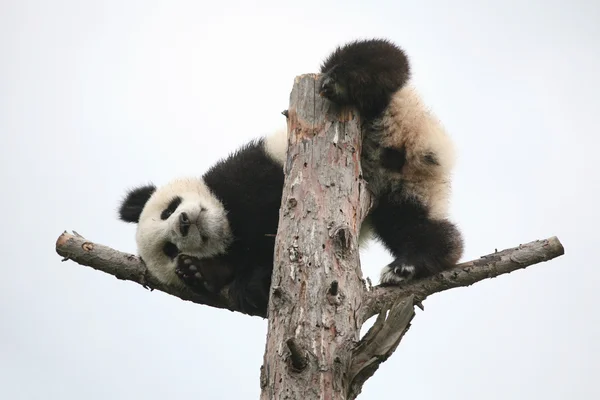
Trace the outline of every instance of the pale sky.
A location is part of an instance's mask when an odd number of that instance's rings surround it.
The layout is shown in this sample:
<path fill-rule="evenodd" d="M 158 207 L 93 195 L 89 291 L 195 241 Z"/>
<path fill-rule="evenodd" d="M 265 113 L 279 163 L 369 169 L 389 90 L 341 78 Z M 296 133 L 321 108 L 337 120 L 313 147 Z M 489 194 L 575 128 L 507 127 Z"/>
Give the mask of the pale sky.
<path fill-rule="evenodd" d="M 411 57 L 415 84 L 455 141 L 458 152 L 451 211 L 466 237 L 465 260 L 556 234 L 567 249 L 564 257 L 472 286 L 436 294 L 426 301 L 397 351 L 366 384 L 360 399 L 546 399 L 600 399 L 600 326 L 597 249 L 600 193 L 598 139 L 600 68 L 600 3 L 596 1 L 381 1 L 223 2 L 146 0 L 142 1 L 6 0 L 0 2 L 0 185 L 5 188 L 2 205 L 7 218 L 1 228 L 4 280 L 0 282 L 0 399 L 257 399 L 267 321 L 195 304 L 59 259 L 53 248 L 61 231 L 75 229 L 90 240 L 135 253 L 134 226 L 117 221 L 116 209 L 126 189 L 150 181 L 160 184 L 180 175 L 201 175 L 209 166 L 246 141 L 281 126 L 295 75 L 317 71 L 321 61 L 336 45 L 359 38 L 386 37 L 403 47 Z M 377 244 L 362 251 L 363 273 L 375 281 L 379 271 L 392 258 Z"/>

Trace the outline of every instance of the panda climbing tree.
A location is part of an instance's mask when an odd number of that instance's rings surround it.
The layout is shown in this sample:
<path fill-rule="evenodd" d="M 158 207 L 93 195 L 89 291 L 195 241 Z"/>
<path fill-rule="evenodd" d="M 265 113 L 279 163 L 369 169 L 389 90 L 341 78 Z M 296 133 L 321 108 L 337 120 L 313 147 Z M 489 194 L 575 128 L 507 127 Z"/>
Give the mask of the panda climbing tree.
<path fill-rule="evenodd" d="M 138 259 L 64 233 L 57 241 L 57 253 L 81 263 L 196 302 L 269 318 L 269 331 L 261 376 L 262 398 L 309 398 L 314 391 L 311 382 L 328 382 L 317 390 L 333 399 L 356 398 L 365 382 L 395 349 L 414 314 L 414 309 L 430 294 L 453 287 L 462 286 L 561 255 L 564 249 L 556 237 L 496 253 L 481 260 L 456 265 L 462 254 L 462 235 L 446 215 L 453 155 L 451 141 L 433 115 L 428 112 L 411 83 L 408 59 L 402 50 L 390 41 L 377 39 L 352 42 L 340 47 L 325 58 L 319 75 L 306 75 L 296 78 L 287 115 L 288 129 L 246 144 L 198 178 L 179 178 L 163 186 L 143 185 L 128 191 L 120 206 L 120 219 L 137 224 Z M 395 259 L 381 270 L 380 286 L 372 288 L 364 282 L 359 266 L 359 244 L 373 232 Z M 359 338 L 361 324 L 374 315 L 380 316 L 365 337 Z M 284 343 L 287 351 L 278 351 Z"/>

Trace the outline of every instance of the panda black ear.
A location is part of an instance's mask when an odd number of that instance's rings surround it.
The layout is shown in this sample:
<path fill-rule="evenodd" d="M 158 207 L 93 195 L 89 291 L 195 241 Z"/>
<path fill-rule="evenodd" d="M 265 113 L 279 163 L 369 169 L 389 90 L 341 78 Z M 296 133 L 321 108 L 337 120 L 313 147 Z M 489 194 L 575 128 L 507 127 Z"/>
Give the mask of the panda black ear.
<path fill-rule="evenodd" d="M 145 205 L 151 196 L 156 190 L 156 186 L 150 184 L 148 185 L 142 186 L 129 191 L 122 202 L 119 211 L 119 218 L 125 222 L 138 222 L 143 209 Z"/>

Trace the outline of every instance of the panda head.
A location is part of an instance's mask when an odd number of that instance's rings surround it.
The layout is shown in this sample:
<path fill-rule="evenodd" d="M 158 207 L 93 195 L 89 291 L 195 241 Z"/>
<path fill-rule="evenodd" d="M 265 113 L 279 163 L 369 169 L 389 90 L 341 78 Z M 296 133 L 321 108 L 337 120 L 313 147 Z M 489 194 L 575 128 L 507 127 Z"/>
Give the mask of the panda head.
<path fill-rule="evenodd" d="M 150 272 L 163 283 L 178 284 L 182 283 L 175 273 L 177 257 L 180 253 L 201 258 L 207 258 L 223 253 L 231 241 L 232 236 L 225 208 L 201 179 L 178 179 L 158 188 L 152 184 L 141 186 L 129 191 L 122 202 L 119 211 L 119 218 L 126 222 L 137 223 L 136 237 L 138 252 Z"/>

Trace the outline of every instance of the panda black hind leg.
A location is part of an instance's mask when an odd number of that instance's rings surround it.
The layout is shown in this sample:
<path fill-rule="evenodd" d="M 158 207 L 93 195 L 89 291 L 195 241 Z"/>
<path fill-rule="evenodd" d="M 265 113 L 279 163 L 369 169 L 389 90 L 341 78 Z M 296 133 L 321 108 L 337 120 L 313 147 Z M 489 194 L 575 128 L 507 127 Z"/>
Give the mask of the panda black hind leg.
<path fill-rule="evenodd" d="M 381 198 L 378 204 L 370 215 L 373 228 L 376 234 L 386 247 L 394 256 L 395 260 L 384 268 L 381 273 L 380 284 L 385 285 L 395 285 L 416 278 L 423 278 L 450 268 L 456 264 L 462 255 L 463 249 L 463 241 L 461 233 L 454 224 L 446 219 L 432 219 L 428 217 L 426 208 L 413 200 L 402 199 L 392 193 Z"/>
<path fill-rule="evenodd" d="M 272 263 L 261 264 L 255 264 L 253 268 L 246 268 L 238 273 L 235 278 L 230 287 L 230 295 L 234 300 L 238 309 L 245 313 L 255 315 L 266 315 L 269 297 L 269 291 L 271 282 L 272 268 Z"/>
<path fill-rule="evenodd" d="M 409 63 L 407 56 L 398 46 L 384 39 L 371 39 L 351 42 L 335 49 L 322 64 L 321 69 L 322 75 L 318 84 L 321 96 L 341 105 L 354 105 L 364 118 L 371 118 L 380 113 L 388 104 L 392 95 L 407 82 L 410 74 Z"/>

